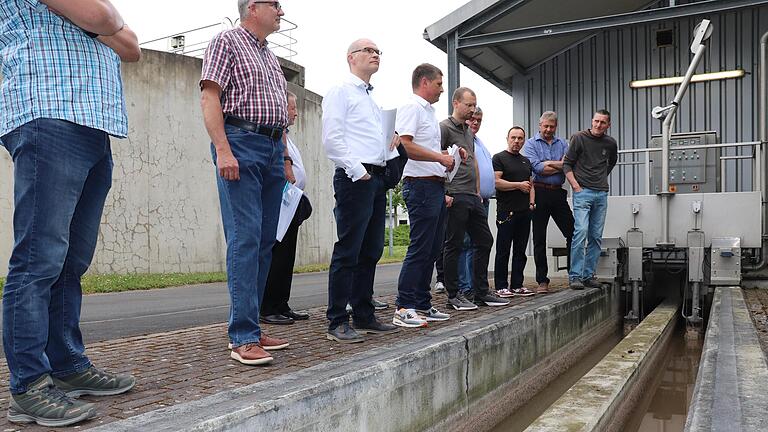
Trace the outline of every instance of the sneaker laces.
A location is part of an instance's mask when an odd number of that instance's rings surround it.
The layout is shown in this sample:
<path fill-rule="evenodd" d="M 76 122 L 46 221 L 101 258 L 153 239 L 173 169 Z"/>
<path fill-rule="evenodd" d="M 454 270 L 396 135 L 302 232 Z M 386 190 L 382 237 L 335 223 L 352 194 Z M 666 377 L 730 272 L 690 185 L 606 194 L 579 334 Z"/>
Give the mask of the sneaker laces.
<path fill-rule="evenodd" d="M 39 390 L 45 397 L 49 399 L 53 402 L 63 404 L 69 407 L 74 405 L 74 400 L 68 396 L 67 396 L 65 392 L 51 383 L 44 388 Z"/>

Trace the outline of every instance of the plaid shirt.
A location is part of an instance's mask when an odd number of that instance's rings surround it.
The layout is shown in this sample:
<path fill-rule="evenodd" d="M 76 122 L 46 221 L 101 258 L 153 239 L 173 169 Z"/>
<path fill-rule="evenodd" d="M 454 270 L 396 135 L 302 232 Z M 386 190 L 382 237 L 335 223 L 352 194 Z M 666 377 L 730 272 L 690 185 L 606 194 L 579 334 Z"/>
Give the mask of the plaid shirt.
<path fill-rule="evenodd" d="M 287 127 L 287 118 L 286 81 L 276 56 L 250 32 L 241 26 L 221 32 L 211 40 L 204 56 L 201 82 L 207 80 L 217 83 L 222 89 L 221 101 L 223 113 L 232 115 L 261 125 L 277 127 Z"/>
<path fill-rule="evenodd" d="M 48 118 L 64 120 L 103 131 L 117 137 L 127 137 L 127 119 L 120 72 L 120 58 L 111 48 L 84 34 L 82 30 L 67 20 L 50 12 L 45 5 L 36 0 L 3 0 L 0 4 L 0 56 L 4 78 L 0 87 L 0 137 L 37 118 Z"/>

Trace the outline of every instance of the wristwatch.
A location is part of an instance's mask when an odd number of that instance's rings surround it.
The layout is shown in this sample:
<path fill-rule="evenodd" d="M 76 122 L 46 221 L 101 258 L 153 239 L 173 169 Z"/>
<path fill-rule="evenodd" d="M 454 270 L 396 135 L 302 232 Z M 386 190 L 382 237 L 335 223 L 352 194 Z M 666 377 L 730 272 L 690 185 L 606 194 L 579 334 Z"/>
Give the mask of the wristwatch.
<path fill-rule="evenodd" d="M 284 161 L 287 161 L 291 163 L 291 165 L 293 165 L 293 161 L 291 157 L 289 156 L 285 156 L 283 157 Z"/>

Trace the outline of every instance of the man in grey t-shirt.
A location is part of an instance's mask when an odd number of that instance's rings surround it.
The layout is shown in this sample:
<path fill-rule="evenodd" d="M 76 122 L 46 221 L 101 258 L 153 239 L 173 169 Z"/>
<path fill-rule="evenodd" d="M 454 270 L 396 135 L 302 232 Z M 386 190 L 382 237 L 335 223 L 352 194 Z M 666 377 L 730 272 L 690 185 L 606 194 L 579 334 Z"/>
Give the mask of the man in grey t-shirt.
<path fill-rule="evenodd" d="M 591 129 L 573 135 L 570 140 L 570 145 L 563 161 L 563 171 L 573 190 L 574 231 L 571 249 L 571 258 L 569 276 L 569 282 L 572 289 L 594 288 L 601 287 L 594 278 L 595 269 L 601 248 L 601 242 L 607 208 L 608 178 L 617 161 L 617 142 L 605 133 L 610 126 L 610 113 L 603 109 L 594 112 Z"/>

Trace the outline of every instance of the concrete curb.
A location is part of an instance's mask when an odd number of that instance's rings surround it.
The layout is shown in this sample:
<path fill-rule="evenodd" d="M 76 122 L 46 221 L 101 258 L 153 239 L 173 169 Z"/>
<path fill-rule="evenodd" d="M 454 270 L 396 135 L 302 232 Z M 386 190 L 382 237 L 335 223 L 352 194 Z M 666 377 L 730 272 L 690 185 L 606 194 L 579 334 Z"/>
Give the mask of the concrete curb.
<path fill-rule="evenodd" d="M 679 308 L 676 304 L 664 303 L 658 307 L 649 315 L 602 360 L 538 418 L 526 431 L 602 431 L 620 431 L 636 402 L 657 371 L 676 325 Z"/>
<path fill-rule="evenodd" d="M 343 361 L 327 363 L 268 381 L 221 393 L 196 401 L 162 409 L 93 429 L 97 431 L 247 431 L 259 430 L 366 431 L 409 431 L 448 427 L 450 419 L 471 420 L 470 410 L 488 393 L 508 382 L 532 366 L 612 319 L 617 322 L 618 295 L 598 290 L 573 291 L 567 290 L 435 331 L 404 344 L 372 350 Z"/>
<path fill-rule="evenodd" d="M 765 391 L 768 386 L 768 366 L 747 307 L 740 287 L 717 287 L 712 306 L 697 379 L 684 431 L 694 432 L 713 431 L 764 431 L 768 422 L 768 395 Z"/>

